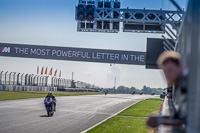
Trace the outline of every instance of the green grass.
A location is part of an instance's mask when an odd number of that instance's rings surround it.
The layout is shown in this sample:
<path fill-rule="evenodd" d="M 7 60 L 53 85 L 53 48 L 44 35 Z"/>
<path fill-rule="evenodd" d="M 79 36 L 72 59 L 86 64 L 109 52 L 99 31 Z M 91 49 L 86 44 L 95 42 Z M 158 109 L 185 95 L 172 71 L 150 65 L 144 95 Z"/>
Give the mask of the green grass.
<path fill-rule="evenodd" d="M 162 99 L 158 98 L 150 98 L 152 99 L 148 99 L 138 103 L 132 106 L 119 114 L 120 115 L 129 116 L 133 116 L 148 117 L 148 116 L 152 115 L 153 112 L 158 110 L 158 109 L 160 106 L 162 102 Z"/>
<path fill-rule="evenodd" d="M 164 99 L 156 98 L 152 98 L 140 102 L 134 105 L 122 112 L 117 115 L 118 116 L 113 117 L 105 122 L 87 132 L 90 133 L 148 133 L 148 128 L 146 125 L 147 117 L 151 115 L 153 112 L 158 111 L 159 108 L 162 103 L 162 100 Z"/>
<path fill-rule="evenodd" d="M 100 125 L 89 131 L 86 133 L 143 133 L 148 132 L 148 130 L 145 124 L 144 123 L 146 122 L 146 118 L 129 117 L 124 117 L 116 116 L 108 120 Z"/>
<path fill-rule="evenodd" d="M 37 98 L 44 97 L 46 96 L 48 92 L 38 91 L 26 91 L 28 92 L 20 91 L 15 91 L 17 92 L 9 91 L 0 91 L 0 101 L 9 100 L 23 99 L 32 98 Z M 54 96 L 70 96 L 85 95 L 90 95 L 103 94 L 99 92 L 64 92 L 58 91 L 56 92 L 52 92 Z"/>

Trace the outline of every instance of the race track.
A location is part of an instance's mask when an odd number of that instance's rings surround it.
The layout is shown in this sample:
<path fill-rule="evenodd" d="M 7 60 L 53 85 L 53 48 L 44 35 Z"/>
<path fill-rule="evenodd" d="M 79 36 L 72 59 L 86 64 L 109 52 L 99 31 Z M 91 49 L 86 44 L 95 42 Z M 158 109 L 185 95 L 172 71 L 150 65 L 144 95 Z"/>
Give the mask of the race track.
<path fill-rule="evenodd" d="M 118 112 L 126 107 L 131 105 L 141 100 L 152 97 L 148 95 L 126 95 L 118 94 L 114 95 L 108 94 L 107 96 L 101 95 L 95 95 L 75 96 L 57 97 L 57 110 L 53 117 L 47 117 L 45 109 L 43 103 L 44 98 L 40 98 L 19 100 L 4 101 L 0 101 L 0 133 L 79 133 L 107 118 Z"/>

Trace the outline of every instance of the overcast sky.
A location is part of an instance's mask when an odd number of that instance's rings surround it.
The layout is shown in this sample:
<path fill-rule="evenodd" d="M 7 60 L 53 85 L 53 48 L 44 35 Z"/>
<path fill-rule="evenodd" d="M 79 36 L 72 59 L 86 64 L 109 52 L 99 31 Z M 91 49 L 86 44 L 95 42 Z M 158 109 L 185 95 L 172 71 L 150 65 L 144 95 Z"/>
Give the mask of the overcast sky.
<path fill-rule="evenodd" d="M 75 20 L 75 5 L 77 4 L 77 0 L 0 0 L 0 43 L 7 43 L 30 44 L 37 45 L 58 46 L 88 48 L 107 49 L 119 50 L 140 51 L 146 52 L 146 43 L 147 37 L 152 38 L 161 38 L 161 34 L 152 34 L 130 33 L 119 32 L 118 34 L 96 33 L 89 33 L 77 32 L 77 24 Z M 19 72 L 23 73 L 36 74 L 38 64 L 40 68 L 43 66 L 50 68 L 61 70 L 63 78 L 71 79 L 71 73 L 75 72 L 74 79 L 77 81 L 83 81 L 103 87 L 114 87 L 114 78 L 117 77 L 117 86 L 122 85 L 130 87 L 134 86 L 140 89 L 145 85 L 151 87 L 166 87 L 166 83 L 162 71 L 158 70 L 146 70 L 145 66 L 129 65 L 119 65 L 117 64 L 110 66 L 110 64 L 68 61 L 45 60 L 39 59 L 32 59 L 0 57 L 0 71 Z M 158 9 L 162 8 L 164 9 L 175 10 L 174 6 L 167 0 L 121 0 L 121 7 L 126 7 L 138 9 L 144 8 L 149 9 Z M 176 0 L 182 7 L 186 7 L 186 0 Z"/>

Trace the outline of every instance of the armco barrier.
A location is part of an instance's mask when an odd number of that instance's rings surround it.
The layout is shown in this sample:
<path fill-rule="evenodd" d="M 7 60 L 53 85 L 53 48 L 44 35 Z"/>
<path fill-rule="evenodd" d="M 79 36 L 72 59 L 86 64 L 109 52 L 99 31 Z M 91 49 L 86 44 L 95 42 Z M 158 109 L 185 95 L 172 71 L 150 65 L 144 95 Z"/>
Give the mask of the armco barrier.
<path fill-rule="evenodd" d="M 46 87 L 32 86 L 28 86 L 14 85 L 0 85 L 0 91 L 57 91 L 57 87 Z"/>

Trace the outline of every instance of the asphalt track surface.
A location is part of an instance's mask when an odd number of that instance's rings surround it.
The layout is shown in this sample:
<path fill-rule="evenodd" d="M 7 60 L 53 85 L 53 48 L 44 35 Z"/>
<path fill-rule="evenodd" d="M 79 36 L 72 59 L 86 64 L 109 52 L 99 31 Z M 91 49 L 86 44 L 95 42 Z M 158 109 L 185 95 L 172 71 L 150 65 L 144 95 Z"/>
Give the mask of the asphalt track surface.
<path fill-rule="evenodd" d="M 75 96 L 57 97 L 57 108 L 56 112 L 53 117 L 47 117 L 43 102 L 43 98 L 26 99 L 20 100 L 0 101 L 0 133 L 79 133 L 87 129 L 105 119 L 109 117 L 123 109 L 137 102 L 151 97 L 152 96 L 146 95 L 126 95 L 118 94 L 114 95 L 108 94 L 107 96 L 101 95 L 93 95 Z"/>

